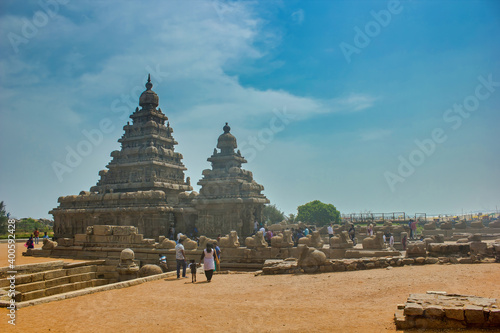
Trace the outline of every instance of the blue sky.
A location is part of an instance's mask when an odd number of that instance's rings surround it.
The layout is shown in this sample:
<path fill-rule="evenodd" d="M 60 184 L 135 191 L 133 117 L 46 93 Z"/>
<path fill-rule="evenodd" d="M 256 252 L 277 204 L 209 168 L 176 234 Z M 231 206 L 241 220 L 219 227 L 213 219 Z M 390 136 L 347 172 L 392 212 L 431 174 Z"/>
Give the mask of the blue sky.
<path fill-rule="evenodd" d="M 500 111 L 500 1 L 147 1 L 90 1 L 44 0 L 40 1 L 2 1 L 0 8 L 0 153 L 0 198 L 14 217 L 49 217 L 48 211 L 57 206 L 57 197 L 86 191 L 97 182 L 99 170 L 104 169 L 130 115 L 135 108 L 149 72 L 160 99 L 160 107 L 169 119 L 193 185 L 200 179 L 225 122 L 229 123 L 256 181 L 264 185 L 264 194 L 285 213 L 295 213 L 297 206 L 316 199 L 333 204 L 342 212 L 419 212 L 451 214 L 464 212 L 496 210 L 500 203 Z M 72 150 L 79 156 L 67 159 Z"/>

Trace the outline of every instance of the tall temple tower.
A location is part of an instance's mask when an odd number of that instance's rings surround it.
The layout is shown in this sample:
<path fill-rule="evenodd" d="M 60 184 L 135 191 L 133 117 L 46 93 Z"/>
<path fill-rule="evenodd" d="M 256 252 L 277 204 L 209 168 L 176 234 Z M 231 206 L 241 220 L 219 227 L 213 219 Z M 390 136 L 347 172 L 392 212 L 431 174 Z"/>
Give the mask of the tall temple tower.
<path fill-rule="evenodd" d="M 199 195 L 193 199 L 193 203 L 198 213 L 197 227 L 201 234 L 211 236 L 228 233 L 232 230 L 236 230 L 240 236 L 249 236 L 253 231 L 254 221 L 261 222 L 263 206 L 270 202 L 261 192 L 265 188 L 253 180 L 252 172 L 242 169 L 242 164 L 247 162 L 241 154 L 239 150 L 235 152 L 237 145 L 236 139 L 230 132 L 230 128 L 227 122 L 223 129 L 224 133 L 218 137 L 217 147 L 220 151 L 215 148 L 211 157 L 207 159 L 212 164 L 212 169 L 203 170 L 203 177 L 198 183 L 201 187 Z"/>
<path fill-rule="evenodd" d="M 182 226 L 194 223 L 196 213 L 189 203 L 190 196 L 183 192 L 192 190 L 188 179 L 184 180 L 185 167 L 181 161 L 184 156 L 173 149 L 177 143 L 172 136 L 173 130 L 167 122 L 168 118 L 158 107 L 160 98 L 152 89 L 153 85 L 149 75 L 146 87 L 139 100 L 140 107 L 130 117 L 134 123 L 123 126 L 124 134 L 120 140 L 121 150 L 111 152 L 112 161 L 107 165 L 108 169 L 99 171 L 100 181 L 87 192 L 83 191 L 77 196 L 59 197 L 60 206 L 50 212 L 54 217 L 54 229 L 56 237 L 71 237 L 76 233 L 85 233 L 87 226 L 99 224 L 126 225 L 136 226 L 147 237 L 156 238 L 160 235 L 167 235 L 170 226 Z"/>

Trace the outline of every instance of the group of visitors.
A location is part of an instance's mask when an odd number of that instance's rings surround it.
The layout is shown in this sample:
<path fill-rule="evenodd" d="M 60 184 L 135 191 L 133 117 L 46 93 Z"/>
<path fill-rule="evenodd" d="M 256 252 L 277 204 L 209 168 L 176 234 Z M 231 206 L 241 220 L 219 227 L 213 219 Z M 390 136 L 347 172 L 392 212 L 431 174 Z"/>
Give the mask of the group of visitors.
<path fill-rule="evenodd" d="M 417 237 L 416 234 L 418 220 L 416 220 L 410 219 L 408 223 L 408 227 L 410 228 L 410 239 L 415 239 Z"/>
<path fill-rule="evenodd" d="M 196 282 L 197 267 L 201 266 L 201 262 L 203 262 L 203 267 L 207 282 L 211 282 L 213 275 L 214 271 L 220 270 L 220 259 L 221 251 L 218 245 L 216 244 L 207 243 L 206 248 L 204 249 L 200 259 L 200 263 L 197 264 L 195 260 L 193 259 L 190 261 L 189 268 L 191 272 L 192 279 L 192 283 Z M 179 238 L 176 245 L 175 249 L 176 255 L 176 259 L 177 279 L 181 278 L 180 272 L 182 267 L 182 278 L 187 278 L 186 273 L 187 264 L 187 260 L 183 244 L 183 238 Z"/>
<path fill-rule="evenodd" d="M 34 247 L 34 245 L 39 244 L 39 237 L 40 233 L 38 229 L 36 228 L 34 232 L 32 233 L 27 241 L 24 246 L 29 249 L 33 249 Z M 49 237 L 47 232 L 44 232 L 43 240 L 44 238 L 48 239 Z"/>

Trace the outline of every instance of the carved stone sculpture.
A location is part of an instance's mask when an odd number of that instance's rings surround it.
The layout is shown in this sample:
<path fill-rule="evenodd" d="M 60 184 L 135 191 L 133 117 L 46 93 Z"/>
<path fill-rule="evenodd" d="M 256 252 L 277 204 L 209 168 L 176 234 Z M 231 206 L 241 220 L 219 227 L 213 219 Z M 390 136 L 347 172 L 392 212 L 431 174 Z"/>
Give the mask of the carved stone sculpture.
<path fill-rule="evenodd" d="M 459 221 L 461 222 L 457 222 L 454 227 L 456 228 L 454 229 L 466 229 L 467 226 L 465 221 Z"/>
<path fill-rule="evenodd" d="M 302 269 L 307 273 L 314 273 L 319 270 L 320 266 L 326 262 L 326 257 L 325 253 L 313 248 L 309 248 L 306 244 L 301 244 L 297 247 L 299 248 L 299 253 L 298 266 Z"/>
<path fill-rule="evenodd" d="M 236 231 L 231 231 L 228 236 L 222 237 L 220 238 L 220 242 L 219 246 L 221 247 L 236 248 L 240 246 L 240 244 L 238 240 L 238 236 Z"/>
<path fill-rule="evenodd" d="M 383 239 L 383 232 L 378 231 L 375 236 L 368 237 L 364 239 L 363 238 L 362 246 L 363 244 L 363 249 L 368 250 L 366 249 L 375 250 L 385 249 L 385 245 Z"/>
<path fill-rule="evenodd" d="M 309 235 L 305 237 L 300 238 L 299 240 L 299 244 L 303 244 L 309 246 L 309 247 L 322 248 L 324 243 L 320 235 L 319 231 L 314 231 Z"/>
<path fill-rule="evenodd" d="M 291 230 L 286 230 L 276 236 L 271 237 L 271 247 L 278 248 L 288 248 L 293 247 L 294 243 L 293 243 Z"/>
<path fill-rule="evenodd" d="M 435 221 L 431 221 L 423 225 L 424 230 L 436 230 L 437 226 Z"/>
<path fill-rule="evenodd" d="M 186 251 L 187 250 L 196 250 L 198 248 L 198 244 L 197 242 L 190 239 L 191 238 L 186 238 L 182 243 Z"/>
<path fill-rule="evenodd" d="M 156 245 L 156 248 L 163 249 L 174 249 L 176 245 L 176 242 L 172 240 L 165 238 L 160 243 Z"/>
<path fill-rule="evenodd" d="M 57 248 L 58 243 L 54 241 L 52 241 L 44 237 L 43 242 L 42 250 L 53 250 L 56 246 Z"/>
<path fill-rule="evenodd" d="M 484 223 L 483 225 L 482 221 L 472 221 L 470 225 L 471 228 L 475 228 L 477 229 L 484 228 Z"/>
<path fill-rule="evenodd" d="M 445 230 L 449 230 L 453 229 L 453 226 L 451 221 L 447 221 L 442 223 L 441 222 L 440 229 Z"/>
<path fill-rule="evenodd" d="M 206 248 L 206 246 L 208 243 L 213 244 L 217 244 L 217 240 L 208 238 L 209 237 L 204 236 L 200 236 L 199 240 L 199 244 L 198 249 L 200 249 L 202 250 Z"/>
<path fill-rule="evenodd" d="M 353 242 L 349 237 L 347 231 L 343 231 L 336 235 L 335 234 L 332 238 L 331 237 L 329 242 L 330 244 L 330 248 L 335 249 L 352 248 L 353 246 Z"/>
<path fill-rule="evenodd" d="M 138 277 L 144 277 L 153 275 L 162 274 L 163 272 L 162 268 L 160 266 L 151 264 L 147 264 L 140 268 L 138 272 Z"/>
<path fill-rule="evenodd" d="M 245 240 L 245 246 L 248 248 L 263 248 L 268 247 L 268 244 L 265 240 L 262 231 L 258 231 L 254 236 L 247 237 Z"/>

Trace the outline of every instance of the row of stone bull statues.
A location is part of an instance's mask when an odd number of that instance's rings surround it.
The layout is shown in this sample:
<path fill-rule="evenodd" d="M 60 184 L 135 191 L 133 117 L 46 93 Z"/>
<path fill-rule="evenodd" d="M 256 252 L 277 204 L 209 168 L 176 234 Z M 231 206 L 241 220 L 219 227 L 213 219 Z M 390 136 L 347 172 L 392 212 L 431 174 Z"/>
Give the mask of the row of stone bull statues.
<path fill-rule="evenodd" d="M 183 245 L 186 250 L 204 249 L 207 243 L 217 244 L 222 248 L 236 248 L 242 246 L 239 241 L 239 238 L 236 231 L 231 231 L 227 236 L 221 237 L 219 241 L 204 236 L 200 236 L 199 243 L 188 238 L 184 235 L 180 237 L 183 239 Z M 290 248 L 294 246 L 291 230 L 285 230 L 271 238 L 270 248 Z M 342 231 L 328 240 L 331 249 L 340 249 L 351 248 L 354 246 L 353 242 L 349 237 L 347 231 Z M 298 244 L 302 244 L 312 248 L 323 248 L 325 242 L 318 231 L 313 231 L 310 235 L 300 238 Z M 246 238 L 243 245 L 248 248 L 265 248 L 269 247 L 269 243 L 265 239 L 262 231 L 258 231 L 255 235 Z M 385 245 L 383 239 L 383 232 L 378 231 L 374 236 L 363 238 L 363 249 L 384 249 Z M 175 248 L 176 242 L 161 236 L 155 248 L 170 249 Z"/>

